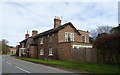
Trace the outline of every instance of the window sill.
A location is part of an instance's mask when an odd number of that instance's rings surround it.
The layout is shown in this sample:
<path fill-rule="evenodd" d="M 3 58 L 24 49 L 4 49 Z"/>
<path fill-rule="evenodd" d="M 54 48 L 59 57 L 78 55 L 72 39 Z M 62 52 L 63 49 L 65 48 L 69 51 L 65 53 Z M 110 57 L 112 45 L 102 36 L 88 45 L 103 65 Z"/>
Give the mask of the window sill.
<path fill-rule="evenodd" d="M 53 56 L 53 54 L 49 54 L 48 56 Z"/>
<path fill-rule="evenodd" d="M 25 54 L 27 53 L 22 53 Z"/>

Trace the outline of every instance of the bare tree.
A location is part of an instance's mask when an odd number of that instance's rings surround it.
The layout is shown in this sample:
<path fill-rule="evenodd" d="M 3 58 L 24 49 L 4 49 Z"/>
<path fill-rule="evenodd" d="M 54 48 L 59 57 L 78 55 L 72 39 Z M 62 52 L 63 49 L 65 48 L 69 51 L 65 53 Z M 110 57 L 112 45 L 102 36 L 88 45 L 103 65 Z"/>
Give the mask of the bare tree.
<path fill-rule="evenodd" d="M 110 34 L 110 30 L 113 28 L 110 26 L 98 26 L 98 28 L 96 29 L 99 34 L 104 33 Z"/>
<path fill-rule="evenodd" d="M 91 36 L 94 40 L 96 38 L 98 34 L 97 30 L 91 30 L 90 33 L 90 38 Z"/>
<path fill-rule="evenodd" d="M 99 34 L 105 33 L 110 34 L 110 30 L 113 28 L 110 26 L 99 26 L 95 29 L 90 31 L 90 35 L 94 40 L 98 35 Z"/>

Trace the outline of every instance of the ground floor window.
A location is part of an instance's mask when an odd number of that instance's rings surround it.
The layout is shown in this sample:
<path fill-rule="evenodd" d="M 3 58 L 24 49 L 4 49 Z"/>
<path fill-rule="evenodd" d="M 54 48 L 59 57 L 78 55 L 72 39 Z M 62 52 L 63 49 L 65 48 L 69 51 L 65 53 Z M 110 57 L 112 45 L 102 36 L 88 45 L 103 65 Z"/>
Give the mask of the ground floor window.
<path fill-rule="evenodd" d="M 53 49 L 51 48 L 49 48 L 49 56 L 52 56 L 53 54 Z"/>
<path fill-rule="evenodd" d="M 40 55 L 44 55 L 44 50 L 42 49 L 40 49 Z"/>

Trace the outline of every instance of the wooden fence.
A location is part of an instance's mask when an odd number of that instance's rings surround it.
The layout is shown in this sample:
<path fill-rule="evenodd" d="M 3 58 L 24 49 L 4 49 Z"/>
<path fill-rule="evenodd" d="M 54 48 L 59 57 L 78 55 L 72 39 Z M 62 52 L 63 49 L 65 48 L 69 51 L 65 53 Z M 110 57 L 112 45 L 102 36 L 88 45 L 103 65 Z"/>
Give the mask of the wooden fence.
<path fill-rule="evenodd" d="M 71 52 L 71 60 L 77 62 L 97 62 L 97 54 L 95 49 L 91 48 L 80 48 L 78 49 L 72 49 Z"/>

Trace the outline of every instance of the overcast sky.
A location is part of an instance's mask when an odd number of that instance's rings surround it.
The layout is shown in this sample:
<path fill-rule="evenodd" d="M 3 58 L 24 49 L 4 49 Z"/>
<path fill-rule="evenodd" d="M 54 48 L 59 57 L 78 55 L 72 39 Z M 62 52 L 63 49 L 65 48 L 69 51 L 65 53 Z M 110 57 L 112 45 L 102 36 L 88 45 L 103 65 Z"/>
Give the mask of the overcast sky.
<path fill-rule="evenodd" d="M 31 37 L 31 31 L 34 30 L 38 30 L 39 32 L 39 33 L 47 30 L 53 28 L 53 22 L 54 16 L 58 16 L 62 17 L 62 24 L 69 22 L 70 22 L 78 29 L 82 30 L 89 31 L 96 28 L 97 27 L 103 25 L 107 25 L 112 26 L 114 27 L 118 25 L 118 3 L 116 2 L 2 2 L 4 3 L 0 3 L 0 11 L 3 11 L 1 12 L 0 13 L 0 19 L 2 28 L 0 29 L 2 33 L 2 38 L 7 40 L 9 41 L 9 45 L 16 46 L 21 40 L 25 39 L 25 35 L 27 31 L 27 29 Z"/>

